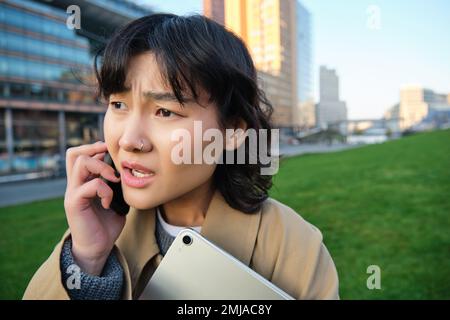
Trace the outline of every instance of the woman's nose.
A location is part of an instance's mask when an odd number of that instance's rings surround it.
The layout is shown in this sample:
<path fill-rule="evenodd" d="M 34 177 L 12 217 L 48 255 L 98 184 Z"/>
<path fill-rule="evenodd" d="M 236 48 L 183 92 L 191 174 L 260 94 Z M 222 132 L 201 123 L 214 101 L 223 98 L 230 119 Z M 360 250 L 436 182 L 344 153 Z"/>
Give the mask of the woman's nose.
<path fill-rule="evenodd" d="M 148 139 L 144 137 L 128 138 L 127 136 L 126 138 L 122 137 L 119 141 L 119 146 L 124 150 L 130 152 L 149 152 L 152 148 L 152 146 Z"/>
<path fill-rule="evenodd" d="M 141 124 L 137 123 L 128 123 L 122 135 L 119 140 L 119 144 L 120 148 L 129 152 L 148 152 L 152 150 L 152 144 L 146 133 L 139 129 L 141 126 Z"/>
<path fill-rule="evenodd" d="M 145 114 L 141 113 L 136 113 L 129 116 L 124 124 L 122 134 L 119 140 L 119 146 L 124 150 L 131 152 L 147 152 L 152 151 L 153 145 L 149 136 L 150 132 L 149 122 Z"/>

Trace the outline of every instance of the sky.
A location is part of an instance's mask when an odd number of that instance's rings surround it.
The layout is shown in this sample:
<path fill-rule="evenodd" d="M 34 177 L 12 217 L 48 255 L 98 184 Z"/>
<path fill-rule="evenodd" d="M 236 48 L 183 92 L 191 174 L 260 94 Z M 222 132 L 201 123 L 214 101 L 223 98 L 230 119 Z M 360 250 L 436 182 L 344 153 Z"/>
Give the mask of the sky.
<path fill-rule="evenodd" d="M 399 102 L 400 87 L 410 84 L 420 85 L 440 93 L 450 93 L 450 0 L 444 0 L 312 0 L 299 1 L 310 11 L 312 18 L 314 92 L 317 102 L 319 94 L 318 73 L 320 64 L 336 70 L 340 80 L 340 99 L 346 101 L 350 119 L 380 118 L 388 108 Z M 172 12 L 177 14 L 202 13 L 202 0 L 137 0 L 138 3 L 144 3 L 162 11 Z"/>

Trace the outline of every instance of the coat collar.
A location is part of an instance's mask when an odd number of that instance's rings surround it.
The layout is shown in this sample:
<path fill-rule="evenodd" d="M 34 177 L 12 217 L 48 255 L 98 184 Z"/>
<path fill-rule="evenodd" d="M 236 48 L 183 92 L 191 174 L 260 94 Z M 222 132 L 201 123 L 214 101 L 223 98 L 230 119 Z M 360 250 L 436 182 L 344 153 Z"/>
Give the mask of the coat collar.
<path fill-rule="evenodd" d="M 247 265 L 249 265 L 255 245 L 261 217 L 261 210 L 253 214 L 246 214 L 229 206 L 219 191 L 216 189 L 209 205 L 201 231 L 203 236 L 223 249 Z M 157 255 L 157 264 L 161 261 L 162 257 L 156 241 L 155 232 L 155 208 L 144 210 L 134 208 L 130 208 L 125 227 L 117 241 L 117 245 L 126 258 L 131 273 L 131 277 L 136 281 L 148 261 Z"/>

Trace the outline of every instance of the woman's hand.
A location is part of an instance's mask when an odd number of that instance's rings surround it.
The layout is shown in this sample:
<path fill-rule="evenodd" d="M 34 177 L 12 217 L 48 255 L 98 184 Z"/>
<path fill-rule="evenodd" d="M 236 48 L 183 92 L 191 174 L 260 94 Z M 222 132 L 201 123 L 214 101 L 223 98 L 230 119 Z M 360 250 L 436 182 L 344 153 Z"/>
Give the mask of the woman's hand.
<path fill-rule="evenodd" d="M 69 148 L 66 153 L 67 186 L 64 201 L 64 206 L 69 227 L 71 232 L 72 242 L 72 253 L 76 262 L 84 272 L 94 275 L 100 275 L 107 259 L 113 247 L 125 224 L 125 217 L 117 214 L 109 208 L 113 195 L 113 191 L 99 176 L 114 182 L 121 181 L 114 174 L 114 169 L 103 161 L 104 155 L 107 150 L 105 142 L 97 142 L 92 144 Z"/>

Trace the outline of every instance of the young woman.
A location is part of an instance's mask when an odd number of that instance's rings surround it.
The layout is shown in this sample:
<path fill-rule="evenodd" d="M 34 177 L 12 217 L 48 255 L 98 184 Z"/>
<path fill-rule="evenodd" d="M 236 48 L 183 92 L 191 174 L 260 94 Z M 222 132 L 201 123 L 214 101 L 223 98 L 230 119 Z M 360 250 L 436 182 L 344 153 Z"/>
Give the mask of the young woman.
<path fill-rule="evenodd" d="M 133 21 L 116 33 L 103 51 L 101 69 L 96 71 L 100 95 L 109 103 L 104 120 L 105 141 L 68 149 L 66 157 L 67 183 L 64 205 L 69 228 L 49 258 L 34 275 L 24 295 L 25 299 L 137 299 L 179 230 L 188 225 L 297 299 L 338 299 L 338 278 L 334 263 L 322 241 L 322 233 L 303 219 L 291 208 L 267 196 L 272 183 L 270 175 L 261 175 L 261 169 L 266 166 L 259 157 L 257 163 L 249 162 L 249 140 L 241 134 L 225 135 L 225 129 L 258 130 L 271 128 L 269 120 L 273 108 L 258 88 L 256 71 L 248 51 L 240 39 L 220 25 L 202 16 L 178 16 L 170 14 L 156 14 Z M 245 164 L 231 164 L 226 162 L 174 163 L 173 150 L 179 143 L 173 139 L 174 132 L 182 128 L 193 136 L 191 150 L 181 150 L 188 155 L 195 153 L 195 124 L 201 123 L 202 134 L 212 128 L 223 133 L 221 159 L 228 153 L 236 154 L 239 147 L 245 147 Z M 100 177 L 113 182 L 120 182 L 125 200 L 131 207 L 127 217 L 117 215 L 110 207 L 113 191 Z M 109 152 L 119 173 L 103 161 L 105 152 Z M 211 142 L 200 143 L 202 150 Z"/>

